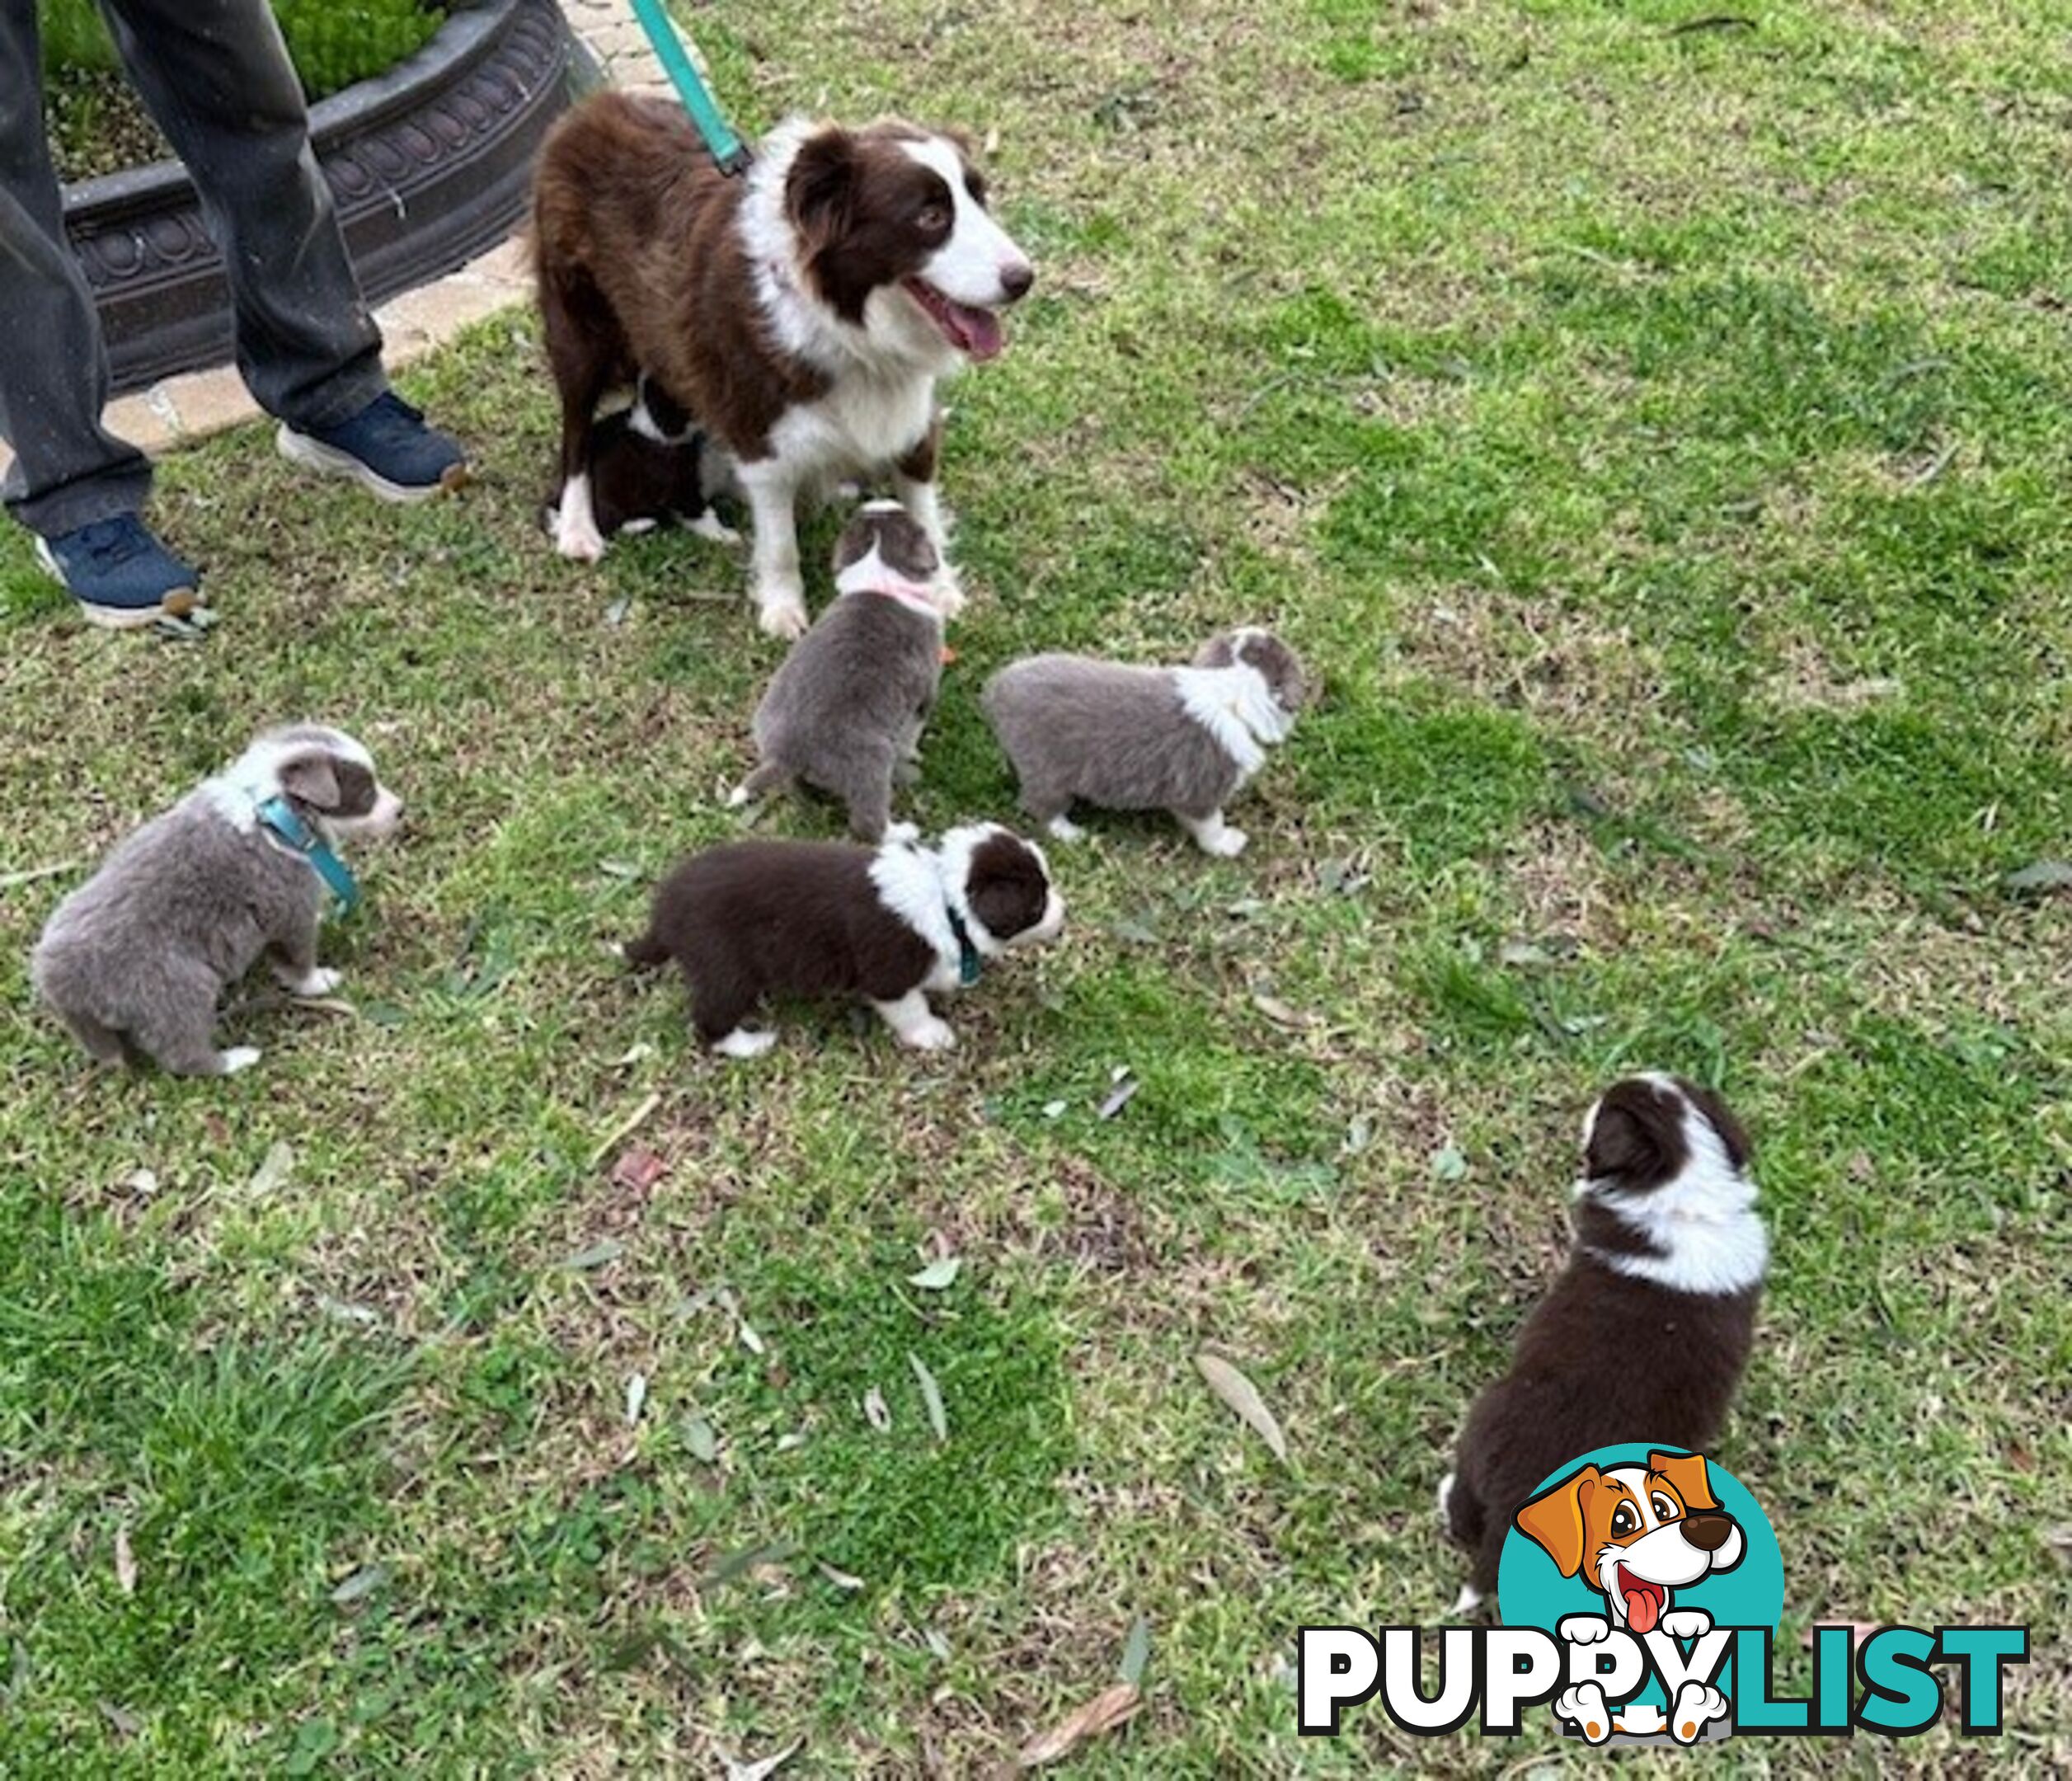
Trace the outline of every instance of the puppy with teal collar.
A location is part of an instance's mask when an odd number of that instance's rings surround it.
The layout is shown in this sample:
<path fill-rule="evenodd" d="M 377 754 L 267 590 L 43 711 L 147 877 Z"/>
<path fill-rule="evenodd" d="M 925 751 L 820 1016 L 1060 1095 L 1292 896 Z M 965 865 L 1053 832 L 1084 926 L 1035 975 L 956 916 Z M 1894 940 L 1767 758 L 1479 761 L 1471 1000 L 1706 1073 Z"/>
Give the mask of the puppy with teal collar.
<path fill-rule="evenodd" d="M 402 801 L 378 781 L 367 750 L 341 730 L 300 724 L 265 731 L 236 760 L 118 844 L 96 872 L 53 912 L 32 954 L 30 975 L 36 993 L 95 1060 L 115 1065 L 146 1056 L 173 1075 L 231 1074 L 256 1063 L 260 1053 L 247 1046 L 218 1050 L 214 1034 L 221 994 L 265 956 L 280 984 L 298 998 L 327 995 L 338 986 L 340 974 L 317 965 L 318 918 L 328 900 L 351 908 L 358 886 L 336 849 L 345 839 L 389 834 L 402 817 Z"/>

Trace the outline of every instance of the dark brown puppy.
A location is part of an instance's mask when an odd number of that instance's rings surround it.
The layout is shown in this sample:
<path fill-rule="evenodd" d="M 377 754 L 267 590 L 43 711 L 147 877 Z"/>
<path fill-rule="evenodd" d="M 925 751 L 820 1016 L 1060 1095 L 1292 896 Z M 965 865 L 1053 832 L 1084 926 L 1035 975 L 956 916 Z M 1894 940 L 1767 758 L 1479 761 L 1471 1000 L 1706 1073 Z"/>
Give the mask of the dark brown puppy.
<path fill-rule="evenodd" d="M 1450 1537 L 1474 1556 L 1454 1614 L 1465 1613 L 1495 1589 L 1501 1547 L 1514 1516 L 1547 1477 L 1581 1454 L 1604 1446 L 1640 1441 L 1703 1450 L 1715 1437 L 1748 1356 L 1768 1254 L 1744 1130 L 1717 1096 L 1680 1078 L 1651 1074 L 1615 1083 L 1593 1107 L 1585 1124 L 1585 1177 L 1574 1188 L 1574 1241 L 1568 1264 L 1519 1332 L 1511 1371 L 1477 1399 L 1456 1445 L 1456 1468 L 1440 1484 L 1440 1515 Z"/>
<path fill-rule="evenodd" d="M 742 1024 L 766 996 L 860 997 L 870 1002 L 904 1044 L 934 1050 L 954 1044 L 953 1031 L 933 1013 L 927 999 L 974 984 L 984 961 L 1013 947 L 1055 938 L 1064 914 L 1041 848 L 989 823 L 949 831 L 935 850 L 900 841 L 873 849 L 843 844 L 746 840 L 713 848 L 684 862 L 658 887 L 647 931 L 624 949 L 630 962 L 646 967 L 675 960 L 693 995 L 694 1027 L 701 1040 L 731 1057 L 754 1057 L 770 1048 L 776 1035 Z"/>
<path fill-rule="evenodd" d="M 795 637 L 806 623 L 793 518 L 797 495 L 847 478 L 886 478 L 942 552 L 945 531 L 935 492 L 936 381 L 968 359 L 993 357 L 1003 342 L 997 311 L 1026 294 L 1034 277 L 1027 257 L 986 211 L 984 184 L 957 139 L 892 120 L 857 129 L 793 120 L 769 134 L 743 178 L 721 176 L 679 106 L 606 92 L 560 123 L 543 149 L 535 183 L 533 240 L 547 348 L 563 410 L 558 549 L 580 561 L 602 553 L 587 482 L 594 415 L 603 395 L 643 371 L 729 454 L 754 518 L 754 590 L 766 630 Z"/>

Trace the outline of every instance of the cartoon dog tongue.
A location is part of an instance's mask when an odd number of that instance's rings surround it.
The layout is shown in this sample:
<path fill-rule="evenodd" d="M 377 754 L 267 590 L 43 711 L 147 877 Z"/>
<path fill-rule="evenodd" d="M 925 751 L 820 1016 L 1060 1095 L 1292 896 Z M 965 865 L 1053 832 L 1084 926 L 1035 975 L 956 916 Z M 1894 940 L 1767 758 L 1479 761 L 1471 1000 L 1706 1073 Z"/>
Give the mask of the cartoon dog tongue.
<path fill-rule="evenodd" d="M 1653 1630 L 1659 1619 L 1661 1596 L 1655 1590 L 1643 1586 L 1629 1590 L 1623 1598 L 1628 1626 L 1633 1633 L 1643 1635 Z"/>

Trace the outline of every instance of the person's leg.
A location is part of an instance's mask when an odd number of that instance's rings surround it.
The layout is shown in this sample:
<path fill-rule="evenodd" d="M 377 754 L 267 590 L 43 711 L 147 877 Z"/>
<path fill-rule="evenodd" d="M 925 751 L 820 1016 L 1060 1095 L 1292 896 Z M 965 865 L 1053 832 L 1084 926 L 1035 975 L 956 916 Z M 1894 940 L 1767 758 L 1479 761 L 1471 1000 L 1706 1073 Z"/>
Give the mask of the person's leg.
<path fill-rule="evenodd" d="M 0 356 L 0 432 L 15 454 L 0 495 L 12 515 L 47 538 L 138 510 L 149 491 L 151 468 L 141 453 L 105 431 L 100 422 L 110 383 L 106 357 L 91 292 L 65 242 L 60 193 L 44 129 L 35 0 L 0 0 L 0 311 L 8 331 Z"/>
<path fill-rule="evenodd" d="M 303 93 L 266 0 L 104 0 L 114 36 L 130 78 L 195 181 L 210 230 L 222 252 L 234 303 L 238 368 L 261 406 L 299 430 L 325 430 L 350 419 L 385 392 L 379 332 L 363 298 L 340 230 L 331 194 L 313 157 Z"/>

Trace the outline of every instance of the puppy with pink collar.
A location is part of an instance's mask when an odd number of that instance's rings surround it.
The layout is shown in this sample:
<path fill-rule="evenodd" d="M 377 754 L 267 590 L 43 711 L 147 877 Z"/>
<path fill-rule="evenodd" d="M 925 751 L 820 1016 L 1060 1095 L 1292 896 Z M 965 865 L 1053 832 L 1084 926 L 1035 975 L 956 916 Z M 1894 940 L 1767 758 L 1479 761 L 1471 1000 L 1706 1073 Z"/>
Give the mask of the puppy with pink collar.
<path fill-rule="evenodd" d="M 767 688 L 752 722 L 759 763 L 729 799 L 737 806 L 773 791 L 805 784 L 838 799 L 846 808 L 851 834 L 866 844 L 913 836 L 912 826 L 890 822 L 894 782 L 917 778 L 919 742 L 940 690 L 945 620 L 961 604 L 956 585 L 928 533 L 896 501 L 873 501 L 862 507 L 839 537 L 834 556 L 838 597 L 790 652 Z"/>

